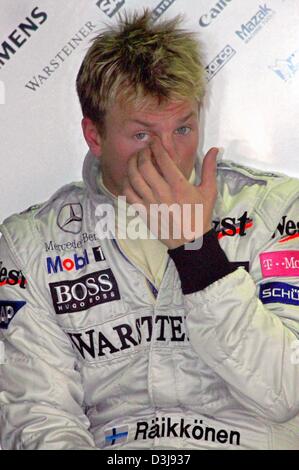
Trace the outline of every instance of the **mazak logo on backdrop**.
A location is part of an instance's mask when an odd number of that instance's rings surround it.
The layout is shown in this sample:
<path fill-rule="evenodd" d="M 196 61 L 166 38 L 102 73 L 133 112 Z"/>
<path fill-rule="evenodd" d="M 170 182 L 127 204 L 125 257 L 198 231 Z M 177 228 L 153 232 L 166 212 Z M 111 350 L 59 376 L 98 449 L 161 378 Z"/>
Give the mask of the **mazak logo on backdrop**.
<path fill-rule="evenodd" d="M 40 10 L 39 7 L 36 7 L 31 11 L 30 16 L 26 17 L 24 21 L 19 24 L 9 35 L 7 39 L 2 42 L 0 52 L 0 69 L 5 65 L 28 40 L 31 36 L 32 32 L 37 31 L 40 26 L 46 21 L 48 17 L 46 12 Z"/>
<path fill-rule="evenodd" d="M 165 11 L 177 0 L 163 0 L 153 9 L 152 14 L 152 20 L 155 21 L 161 16 L 165 13 Z"/>
<path fill-rule="evenodd" d="M 120 9 L 125 3 L 125 0 L 99 0 L 96 4 L 101 10 L 103 12 L 110 18 L 114 16 Z"/>
<path fill-rule="evenodd" d="M 290 81 L 296 75 L 299 70 L 299 49 L 297 49 L 285 59 L 277 59 L 274 64 L 269 66 L 270 69 L 281 79 L 286 82 Z"/>
<path fill-rule="evenodd" d="M 199 25 L 202 27 L 208 27 L 222 12 L 232 1 L 233 0 L 219 0 L 209 11 L 209 12 L 201 16 L 199 20 Z"/>
<path fill-rule="evenodd" d="M 230 45 L 226 45 L 215 57 L 205 68 L 207 79 L 208 81 L 212 79 L 230 60 L 236 53 L 236 52 Z"/>
<path fill-rule="evenodd" d="M 260 5 L 259 10 L 251 18 L 248 22 L 244 23 L 240 26 L 240 30 L 235 31 L 236 35 L 243 41 L 247 43 L 261 30 L 265 23 L 271 19 L 275 13 L 275 11 L 268 7 L 266 3 L 264 5 Z"/>

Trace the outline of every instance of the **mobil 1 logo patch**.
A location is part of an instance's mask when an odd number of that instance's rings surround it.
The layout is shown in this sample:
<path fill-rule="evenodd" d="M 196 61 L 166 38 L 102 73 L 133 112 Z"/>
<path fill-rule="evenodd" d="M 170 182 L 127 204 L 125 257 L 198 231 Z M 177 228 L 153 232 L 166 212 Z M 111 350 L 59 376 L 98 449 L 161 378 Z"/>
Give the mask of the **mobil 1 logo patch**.
<path fill-rule="evenodd" d="M 119 290 L 114 276 L 110 268 L 92 273 L 73 280 L 63 281 L 51 283 L 49 285 L 54 308 L 57 314 L 62 314 L 82 311 L 97 305 L 120 299 Z"/>

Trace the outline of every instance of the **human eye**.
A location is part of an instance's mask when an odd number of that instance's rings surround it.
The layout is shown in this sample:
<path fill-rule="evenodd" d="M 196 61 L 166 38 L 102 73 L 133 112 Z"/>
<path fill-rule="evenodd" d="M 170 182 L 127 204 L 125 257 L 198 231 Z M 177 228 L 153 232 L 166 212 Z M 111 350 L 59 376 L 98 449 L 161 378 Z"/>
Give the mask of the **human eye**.
<path fill-rule="evenodd" d="M 181 135 L 186 135 L 190 133 L 191 131 L 191 127 L 187 126 L 181 126 L 183 127 L 179 127 L 176 131 L 176 133 L 180 134 Z"/>
<path fill-rule="evenodd" d="M 135 136 L 136 140 L 141 141 L 143 142 L 147 140 L 146 138 L 150 137 L 149 136 L 147 133 L 143 132 L 140 132 L 136 134 L 135 134 L 134 138 Z"/>

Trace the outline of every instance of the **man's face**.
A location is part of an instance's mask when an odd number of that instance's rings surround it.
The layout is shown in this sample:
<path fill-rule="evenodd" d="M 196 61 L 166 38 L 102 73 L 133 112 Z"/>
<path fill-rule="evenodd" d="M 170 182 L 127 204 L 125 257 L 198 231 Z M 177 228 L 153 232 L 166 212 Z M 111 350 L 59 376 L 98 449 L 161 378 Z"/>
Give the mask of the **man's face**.
<path fill-rule="evenodd" d="M 117 102 L 107 111 L 105 122 L 105 136 L 100 138 L 101 146 L 101 154 L 100 159 L 104 184 L 114 195 L 122 195 L 124 178 L 127 174 L 127 168 L 129 159 L 143 148 L 148 146 L 152 137 L 156 136 L 183 174 L 188 179 L 194 166 L 199 137 L 199 129 L 198 102 L 194 101 L 169 101 L 159 107 L 155 101 L 148 99 L 148 105 L 137 108 L 135 104 L 123 105 Z"/>

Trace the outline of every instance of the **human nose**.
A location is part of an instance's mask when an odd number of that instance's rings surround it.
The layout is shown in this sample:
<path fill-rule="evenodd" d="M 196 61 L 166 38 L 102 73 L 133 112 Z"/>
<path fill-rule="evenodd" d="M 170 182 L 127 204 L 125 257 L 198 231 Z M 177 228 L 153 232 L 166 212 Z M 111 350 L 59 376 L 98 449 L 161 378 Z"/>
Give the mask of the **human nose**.
<path fill-rule="evenodd" d="M 178 157 L 178 154 L 173 136 L 163 135 L 164 136 L 159 136 L 155 137 L 159 143 L 168 154 L 171 159 L 176 162 Z"/>

